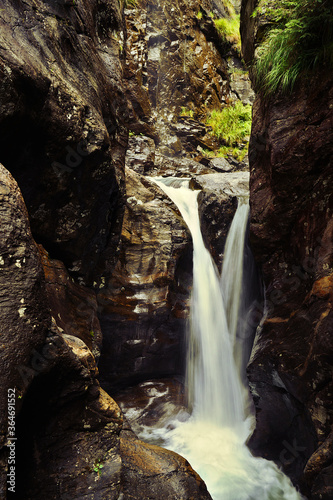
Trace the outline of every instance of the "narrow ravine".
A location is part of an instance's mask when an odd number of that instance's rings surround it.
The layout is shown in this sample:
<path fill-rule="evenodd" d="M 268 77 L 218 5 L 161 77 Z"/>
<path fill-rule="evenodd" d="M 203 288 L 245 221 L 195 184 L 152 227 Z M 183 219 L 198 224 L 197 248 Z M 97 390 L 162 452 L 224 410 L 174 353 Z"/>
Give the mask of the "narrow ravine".
<path fill-rule="evenodd" d="M 190 230 L 193 241 L 193 284 L 188 345 L 187 374 L 187 385 L 189 412 L 186 418 L 181 413 L 181 418 L 172 420 L 164 427 L 145 430 L 142 437 L 156 442 L 183 455 L 204 480 L 214 500 L 296 500 L 302 498 L 288 479 L 273 462 L 252 456 L 245 443 L 251 431 L 252 415 L 245 416 L 246 396 L 241 380 L 240 365 L 235 360 L 237 337 L 237 310 L 240 306 L 243 262 L 243 253 L 249 208 L 246 197 L 241 198 L 226 244 L 225 260 L 221 279 L 214 263 L 204 244 L 201 233 L 197 199 L 199 191 L 190 190 L 188 179 L 154 178 L 154 182 L 167 194 L 177 206 Z"/>

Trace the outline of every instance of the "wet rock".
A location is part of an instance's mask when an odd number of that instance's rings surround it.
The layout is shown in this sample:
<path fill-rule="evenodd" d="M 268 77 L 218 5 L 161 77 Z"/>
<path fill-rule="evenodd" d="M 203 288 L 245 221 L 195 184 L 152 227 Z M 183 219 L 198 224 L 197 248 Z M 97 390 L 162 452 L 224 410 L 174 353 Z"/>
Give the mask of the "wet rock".
<path fill-rule="evenodd" d="M 69 335 L 60 336 L 55 323 L 51 324 L 51 318 L 48 304 L 45 280 L 39 250 L 32 237 L 24 201 L 17 185 L 10 173 L 0 166 L 1 227 L 0 250 L 1 274 L 1 337 L 2 341 L 0 362 L 1 380 L 1 408 L 7 409 L 8 388 L 14 394 L 15 432 L 15 457 L 16 499 L 68 498 L 119 498 L 121 461 L 118 452 L 118 436 L 122 422 L 119 408 L 109 396 L 100 389 L 97 380 L 97 369 L 94 357 L 82 340 Z M 0 486 L 1 498 L 7 498 L 6 488 L 8 460 L 8 415 L 5 409 L 1 414 L 0 460 L 3 467 Z M 63 266 L 59 266 L 59 282 L 52 282 L 51 288 L 64 286 Z M 99 475 L 97 483 L 93 465 L 99 463 L 103 464 L 104 475 Z"/>
<path fill-rule="evenodd" d="M 230 173 L 212 173 L 205 175 L 196 176 L 194 184 L 196 188 L 200 188 L 206 191 L 210 191 L 219 194 L 230 196 L 248 196 L 249 190 L 249 172 L 234 172 Z"/>
<path fill-rule="evenodd" d="M 56 334 L 51 339 L 54 347 L 53 354 L 49 359 L 43 370 L 34 381 L 25 397 L 18 423 L 18 455 L 17 474 L 20 479 L 18 486 L 18 498 L 27 499 L 55 498 L 72 499 L 117 499 L 121 489 L 121 459 L 119 455 L 119 435 L 122 425 L 122 418 L 120 410 L 116 403 L 100 388 L 96 378 L 97 370 L 94 357 L 84 342 L 76 337 Z"/>
<path fill-rule="evenodd" d="M 14 3 L 5 0 L 0 19 L 1 29 L 0 70 L 2 90 L 0 94 L 0 159 L 16 179 L 22 191 L 29 212 L 32 231 L 36 240 L 72 269 L 72 273 L 90 283 L 95 275 L 105 271 L 106 263 L 111 270 L 119 237 L 122 213 L 123 171 L 127 134 L 124 124 L 127 114 L 127 104 L 122 91 L 122 70 L 118 35 L 123 34 L 121 6 L 102 0 L 87 1 L 81 0 L 73 3 L 37 1 L 33 3 L 19 2 Z"/>
<path fill-rule="evenodd" d="M 21 194 L 16 182 L 6 169 L 0 164 L 0 280 L 1 284 L 0 289 L 1 320 L 0 329 L 1 334 L 0 355 L 0 374 L 1 380 L 0 403 L 2 409 L 0 420 L 0 461 L 1 465 L 0 494 L 1 498 L 6 498 L 6 487 L 8 464 L 8 454 L 9 450 L 6 446 L 9 436 L 8 403 L 8 396 L 13 403 L 12 411 L 17 415 L 21 405 L 20 399 L 25 393 L 36 371 L 31 365 L 31 359 L 33 352 L 43 344 L 51 322 L 45 298 L 45 282 L 38 249 L 32 237 L 26 208 Z"/>
<path fill-rule="evenodd" d="M 129 387 L 115 394 L 115 398 L 128 422 L 135 433 L 143 438 L 146 442 L 163 446 L 163 440 L 158 438 L 157 434 L 153 432 L 157 429 L 162 429 L 171 424 L 172 420 L 177 418 L 178 421 L 189 416 L 186 406 L 186 400 L 184 386 L 183 382 L 174 378 L 168 379 L 161 379 L 142 382 L 136 386 Z"/>
<path fill-rule="evenodd" d="M 211 158 L 210 161 L 210 166 L 215 170 L 219 172 L 230 172 L 234 168 L 225 158 L 221 157 L 217 157 L 215 158 Z"/>
<path fill-rule="evenodd" d="M 39 245 L 46 282 L 46 290 L 48 302 L 54 321 L 60 332 L 80 338 L 89 348 L 93 352 L 96 362 L 98 361 L 102 344 L 102 335 L 98 317 L 98 306 L 95 292 L 74 282 L 73 278 L 70 277 L 63 263 L 60 261 L 50 259 L 49 256 L 43 247 Z"/>
<path fill-rule="evenodd" d="M 199 175 L 207 174 L 213 172 L 209 165 L 207 166 L 193 159 L 183 158 L 170 158 L 160 154 L 156 155 L 155 167 L 152 175 L 167 177 L 167 176 L 180 177 L 186 177 L 191 178 L 192 176 Z"/>
<path fill-rule="evenodd" d="M 235 96 L 236 100 L 241 100 L 244 105 L 248 104 L 252 105 L 254 101 L 255 97 L 255 93 L 252 89 L 251 82 L 249 78 L 248 73 L 243 63 L 240 59 L 233 57 L 228 58 L 228 63 L 230 70 L 230 85 L 231 93 Z"/>
<path fill-rule="evenodd" d="M 132 432 L 128 431 L 127 433 L 122 432 L 120 450 L 123 462 L 123 471 L 122 476 L 123 488 L 123 492 L 126 498 L 147 498 L 159 500 L 163 494 L 163 499 L 170 500 L 179 498 L 184 499 L 194 498 L 202 500 L 212 499 L 204 483 L 186 460 L 176 453 L 138 440 Z"/>
<path fill-rule="evenodd" d="M 144 136 L 133 136 L 135 137 L 130 137 L 128 147 L 126 154 L 126 167 L 131 169 L 142 175 L 143 175 L 152 171 L 154 167 L 155 161 L 155 144 L 154 140 L 148 137 Z"/>
<path fill-rule="evenodd" d="M 235 172 L 231 173 L 216 173 L 196 176 L 191 182 L 193 187 L 203 189 L 198 198 L 201 228 L 204 241 L 206 246 L 209 250 L 220 272 L 221 271 L 225 244 L 229 229 L 237 207 L 237 196 L 243 194 L 247 195 L 249 174 L 246 172 Z"/>
<path fill-rule="evenodd" d="M 175 206 L 157 186 L 132 170 L 126 169 L 127 201 L 124 219 L 120 257 L 112 277 L 99 292 L 98 297 L 100 312 L 100 321 L 103 333 L 103 350 L 100 362 L 100 370 L 103 386 L 109 391 L 117 384 L 123 385 L 153 376 L 182 373 L 183 367 L 185 325 L 188 312 L 188 303 L 192 269 L 192 247 L 189 233 Z"/>
<path fill-rule="evenodd" d="M 333 347 L 329 332 L 332 327 L 332 284 L 331 279 L 333 266 L 332 223 L 333 198 L 331 190 L 332 180 L 332 110 L 333 88 L 331 75 L 320 72 L 300 84 L 291 95 L 276 95 L 269 100 L 257 96 L 254 106 L 254 118 L 250 143 L 251 239 L 255 257 L 261 267 L 266 289 L 267 316 L 256 342 L 256 350 L 248 368 L 250 382 L 256 408 L 257 427 L 250 441 L 251 449 L 280 463 L 282 467 L 310 498 L 329 498 L 333 482 L 328 479 L 329 465 L 319 452 L 330 434 L 333 421 L 332 395 L 332 369 L 331 362 Z M 254 2 L 244 2 L 242 7 L 245 56 L 248 61 L 252 59 L 259 28 L 249 14 Z M 263 310 L 263 304 L 258 304 L 258 312 Z M 318 467 L 314 466 L 318 458 Z"/>

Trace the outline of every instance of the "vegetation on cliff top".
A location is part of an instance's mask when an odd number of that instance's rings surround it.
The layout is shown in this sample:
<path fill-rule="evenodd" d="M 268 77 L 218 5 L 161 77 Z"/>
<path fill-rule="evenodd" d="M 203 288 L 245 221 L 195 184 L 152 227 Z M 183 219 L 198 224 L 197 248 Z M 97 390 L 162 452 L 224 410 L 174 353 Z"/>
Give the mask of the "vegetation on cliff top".
<path fill-rule="evenodd" d="M 333 68 L 333 12 L 331 0 L 282 0 L 278 2 L 270 0 L 262 0 L 253 15 L 264 15 L 269 22 L 269 27 L 259 48 L 258 55 L 255 65 L 255 79 L 257 90 L 269 95 L 279 90 L 285 91 L 291 91 L 299 80 L 320 66 L 329 68 Z"/>
<path fill-rule="evenodd" d="M 240 55 L 241 49 L 240 26 L 240 15 L 236 14 L 234 6 L 230 2 L 226 2 L 226 6 L 228 11 L 229 17 L 227 18 L 223 18 L 215 19 L 214 22 L 217 30 L 224 40 L 230 43 L 236 50 Z"/>

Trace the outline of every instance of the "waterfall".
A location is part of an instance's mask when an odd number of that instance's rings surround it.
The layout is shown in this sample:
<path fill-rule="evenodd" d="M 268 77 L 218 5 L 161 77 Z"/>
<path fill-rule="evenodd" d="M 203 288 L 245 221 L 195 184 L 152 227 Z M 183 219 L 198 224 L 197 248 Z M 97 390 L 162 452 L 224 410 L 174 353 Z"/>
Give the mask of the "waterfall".
<path fill-rule="evenodd" d="M 253 457 L 245 444 L 250 431 L 251 419 L 245 419 L 244 412 L 245 403 L 240 364 L 236 364 L 239 330 L 244 327 L 238 319 L 244 297 L 242 293 L 244 250 L 249 208 L 247 199 L 241 197 L 226 243 L 224 264 L 221 279 L 210 255 L 203 242 L 198 211 L 198 191 L 189 190 L 189 180 L 170 178 L 151 178 L 169 197 L 178 207 L 191 233 L 193 242 L 193 286 L 191 303 L 190 332 L 188 344 L 187 379 L 191 413 L 186 422 L 174 420 L 165 429 L 158 429 L 155 436 L 167 447 L 185 456 L 204 480 L 213 499 L 219 500 L 298 500 L 302 498 L 288 479 L 273 462 Z"/>
<path fill-rule="evenodd" d="M 189 340 L 187 366 L 187 384 L 190 402 L 193 407 L 193 414 L 197 416 L 221 425 L 230 425 L 243 421 L 243 402 L 235 364 L 233 360 L 233 343 L 229 332 L 225 310 L 223 306 L 222 292 L 218 272 L 210 254 L 204 244 L 201 232 L 197 199 L 199 191 L 190 190 L 188 186 L 189 180 L 174 181 L 179 187 L 165 184 L 160 180 L 154 180 L 159 185 L 178 207 L 191 233 L 193 242 L 193 287 L 190 312 L 191 334 Z"/>
<path fill-rule="evenodd" d="M 221 285 L 224 303 L 226 311 L 229 330 L 232 340 L 233 347 L 235 347 L 237 330 L 239 315 L 240 304 L 242 293 L 243 263 L 243 259 L 246 230 L 249 212 L 249 205 L 248 198 L 240 197 L 238 200 L 238 206 L 230 228 L 225 248 L 221 278 Z"/>

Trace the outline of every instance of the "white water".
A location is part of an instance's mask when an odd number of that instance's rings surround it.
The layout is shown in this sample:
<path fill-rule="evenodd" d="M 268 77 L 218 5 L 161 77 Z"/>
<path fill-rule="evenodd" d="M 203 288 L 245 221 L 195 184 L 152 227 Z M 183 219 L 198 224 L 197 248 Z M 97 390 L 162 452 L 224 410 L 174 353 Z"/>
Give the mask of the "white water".
<path fill-rule="evenodd" d="M 242 289 L 243 265 L 243 255 L 246 231 L 249 212 L 249 207 L 248 198 L 242 197 L 238 199 L 238 207 L 231 225 L 226 243 L 221 278 L 221 285 L 225 308 L 227 313 L 227 318 L 229 330 L 232 340 L 233 346 L 235 346 Z"/>
<path fill-rule="evenodd" d="M 244 238 L 248 213 L 248 204 L 241 202 L 227 240 L 221 287 L 218 273 L 210 255 L 203 243 L 200 226 L 197 201 L 198 191 L 190 191 L 187 179 L 153 179 L 159 185 L 178 207 L 191 232 L 193 241 L 193 287 L 191 309 L 191 331 L 188 345 L 187 376 L 188 391 L 192 412 L 187 421 L 174 420 L 166 427 L 149 432 L 150 439 L 155 432 L 155 439 L 163 439 L 165 446 L 185 456 L 192 466 L 205 481 L 208 489 L 214 500 L 298 500 L 302 498 L 293 487 L 288 479 L 273 462 L 253 457 L 245 444 L 250 432 L 250 419 L 244 418 L 244 400 L 240 374 L 235 361 L 234 355 L 242 279 Z"/>

